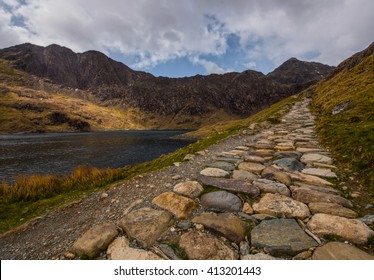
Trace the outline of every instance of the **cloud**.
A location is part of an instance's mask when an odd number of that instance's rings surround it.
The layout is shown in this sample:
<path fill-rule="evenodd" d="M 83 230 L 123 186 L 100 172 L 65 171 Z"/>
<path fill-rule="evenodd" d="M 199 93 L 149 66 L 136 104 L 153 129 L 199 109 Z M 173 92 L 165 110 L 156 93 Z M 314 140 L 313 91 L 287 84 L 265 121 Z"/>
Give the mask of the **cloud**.
<path fill-rule="evenodd" d="M 280 1 L 240 0 L 233 1 L 213 0 L 162 0 L 158 1 L 148 0 L 127 1 L 107 0 L 1 0 L 0 5 L 0 48 L 28 41 L 40 45 L 55 43 L 69 47 L 78 52 L 94 49 L 108 53 L 120 53 L 126 56 L 131 56 L 135 62 L 131 66 L 140 69 L 150 69 L 161 63 L 180 58 L 187 58 L 193 63 L 203 66 L 208 73 L 218 73 L 239 66 L 254 66 L 261 71 L 269 71 L 290 57 L 297 57 L 301 59 L 311 59 L 334 65 L 355 52 L 367 46 L 374 37 L 372 22 L 374 15 L 374 0 L 329 0 L 325 1 L 291 0 Z M 228 54 L 235 53 L 236 65 L 224 65 L 215 60 Z M 234 53 L 229 43 L 230 36 L 239 39 Z"/>

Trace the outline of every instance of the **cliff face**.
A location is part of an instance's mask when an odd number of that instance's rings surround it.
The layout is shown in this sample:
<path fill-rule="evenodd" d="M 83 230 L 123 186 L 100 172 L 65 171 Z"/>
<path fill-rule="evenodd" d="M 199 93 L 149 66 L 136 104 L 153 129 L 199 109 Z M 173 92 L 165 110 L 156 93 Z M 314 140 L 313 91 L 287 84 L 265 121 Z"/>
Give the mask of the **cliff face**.
<path fill-rule="evenodd" d="M 293 79 L 280 77 L 286 72 L 287 64 L 282 66 L 283 71 L 274 71 L 272 75 L 265 76 L 261 73 L 249 70 L 241 73 L 228 73 L 221 75 L 198 76 L 183 78 L 174 78 L 156 77 L 147 73 L 133 70 L 121 63 L 113 60 L 98 51 L 90 51 L 77 54 L 67 48 L 56 45 L 45 47 L 36 46 L 31 44 L 20 45 L 0 50 L 0 58 L 13 61 L 16 68 L 39 77 L 49 79 L 55 83 L 68 87 L 91 91 L 100 105 L 118 106 L 123 109 L 130 108 L 138 108 L 146 112 L 164 115 L 182 114 L 191 115 L 202 115 L 214 110 L 221 109 L 230 115 L 242 117 L 247 116 L 294 93 L 295 89 L 290 89 L 290 85 L 298 84 L 310 81 L 311 77 Z M 308 67 L 298 76 L 304 76 L 310 71 Z M 306 65 L 302 63 L 297 69 L 298 71 Z M 319 64 L 312 69 L 318 68 Z M 325 71 L 319 75 L 324 75 Z"/>

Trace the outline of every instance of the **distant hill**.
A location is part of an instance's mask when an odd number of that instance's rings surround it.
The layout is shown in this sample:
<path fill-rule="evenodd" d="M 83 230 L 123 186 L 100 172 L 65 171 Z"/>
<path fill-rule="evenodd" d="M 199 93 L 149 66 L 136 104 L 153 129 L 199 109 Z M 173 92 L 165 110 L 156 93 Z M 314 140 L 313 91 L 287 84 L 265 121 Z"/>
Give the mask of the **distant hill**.
<path fill-rule="evenodd" d="M 41 89 L 51 93 L 61 93 L 90 102 L 100 106 L 112 107 L 124 112 L 131 111 L 137 111 L 142 115 L 137 118 L 140 127 L 153 128 L 198 128 L 204 125 L 226 120 L 236 119 L 246 117 L 278 101 L 295 93 L 307 83 L 312 83 L 325 77 L 332 68 L 321 64 L 313 64 L 299 61 L 286 63 L 272 73 L 267 76 L 259 72 L 249 70 L 239 73 L 233 72 L 220 75 L 215 74 L 204 76 L 198 75 L 193 77 L 177 78 L 155 77 L 148 73 L 133 70 L 122 63 L 113 60 L 98 51 L 90 51 L 82 53 L 75 53 L 70 49 L 56 45 L 42 47 L 30 44 L 23 44 L 0 50 L 0 59 L 10 62 L 15 69 L 32 75 L 34 89 Z M 291 77 L 298 74 L 297 78 Z"/>

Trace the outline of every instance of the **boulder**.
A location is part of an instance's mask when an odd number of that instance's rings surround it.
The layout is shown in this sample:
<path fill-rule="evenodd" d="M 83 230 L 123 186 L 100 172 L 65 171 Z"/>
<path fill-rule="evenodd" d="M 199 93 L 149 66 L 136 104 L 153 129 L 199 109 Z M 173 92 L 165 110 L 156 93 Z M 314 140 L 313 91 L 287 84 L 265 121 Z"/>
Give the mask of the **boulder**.
<path fill-rule="evenodd" d="M 101 252 L 106 250 L 108 246 L 117 235 L 118 234 L 117 229 L 115 225 L 110 223 L 103 224 L 94 226 L 86 232 L 74 243 L 72 247 L 72 251 L 75 255 L 82 256 L 87 256 L 91 258 L 97 257 Z"/>
<path fill-rule="evenodd" d="M 185 251 L 189 259 L 196 260 L 237 260 L 239 256 L 236 252 L 219 239 L 214 238 L 210 237 L 206 234 L 198 231 L 191 231 L 182 235 L 179 242 L 179 246 Z"/>
<path fill-rule="evenodd" d="M 177 194 L 173 192 L 166 192 L 156 197 L 151 202 L 159 207 L 169 211 L 174 214 L 174 216 L 178 219 L 185 219 L 189 217 L 194 209 L 196 208 L 195 202 L 191 199 Z"/>
<path fill-rule="evenodd" d="M 129 247 L 129 242 L 126 237 L 122 236 L 123 237 L 116 238 L 109 246 L 107 251 L 107 255 L 109 260 L 163 260 L 160 257 L 152 252 L 140 249 L 134 248 Z"/>
<path fill-rule="evenodd" d="M 160 236 L 165 233 L 174 222 L 173 216 L 170 212 L 162 210 L 157 210 L 147 207 L 142 208 L 138 209 L 132 211 L 123 217 L 118 223 L 121 228 L 125 231 L 128 237 L 132 239 L 136 239 L 143 248 L 147 248 L 151 247 Z"/>
<path fill-rule="evenodd" d="M 218 232 L 224 236 L 228 239 L 238 244 L 245 239 L 245 225 L 240 218 L 230 213 L 225 213 L 216 215 L 209 213 L 202 213 L 191 220 L 195 223 L 204 225 L 204 227 L 215 232 Z"/>
<path fill-rule="evenodd" d="M 275 219 L 271 220 L 264 220 L 251 231 L 251 243 L 253 247 L 262 248 L 273 256 L 280 256 L 285 255 L 294 256 L 303 251 L 307 250 L 312 247 L 316 247 L 318 244 L 308 235 L 303 231 L 294 219 Z"/>
<path fill-rule="evenodd" d="M 259 188 L 262 193 L 278 193 L 286 196 L 290 196 L 291 193 L 287 186 L 281 183 L 276 182 L 266 179 L 257 179 L 253 181 L 253 185 L 258 188 Z"/>
<path fill-rule="evenodd" d="M 205 209 L 220 211 L 225 212 L 237 212 L 241 211 L 243 206 L 242 202 L 239 197 L 231 193 L 224 191 L 217 191 L 215 192 L 211 192 L 203 195 L 200 200 L 202 205 Z"/>
<path fill-rule="evenodd" d="M 311 259 L 314 260 L 374 260 L 374 256 L 367 253 L 349 244 L 342 243 L 338 242 L 330 242 L 317 248 L 314 253 Z"/>
<path fill-rule="evenodd" d="M 348 219 L 343 217 L 335 216 L 327 214 L 315 214 L 309 221 L 307 225 L 310 230 L 314 233 L 321 236 L 331 234 L 339 236 L 353 243 L 358 244 L 365 244 L 370 237 L 374 236 L 374 231 L 361 221 L 354 219 Z"/>
<path fill-rule="evenodd" d="M 201 184 L 199 182 L 195 181 L 184 181 L 186 182 L 182 182 L 175 185 L 173 189 L 174 192 L 187 197 L 192 198 L 196 198 L 203 192 L 203 188 Z"/>
<path fill-rule="evenodd" d="M 310 215 L 308 206 L 289 197 L 283 195 L 277 194 L 273 194 L 269 193 L 264 195 L 260 201 L 252 206 L 255 213 L 267 214 L 278 217 L 295 218 L 303 219 L 309 217 Z"/>
<path fill-rule="evenodd" d="M 260 190 L 249 182 L 248 181 L 232 179 L 217 178 L 205 177 L 201 176 L 197 179 L 204 185 L 211 186 L 221 189 L 235 192 L 239 192 L 244 193 L 252 197 L 256 197 L 260 194 Z"/>

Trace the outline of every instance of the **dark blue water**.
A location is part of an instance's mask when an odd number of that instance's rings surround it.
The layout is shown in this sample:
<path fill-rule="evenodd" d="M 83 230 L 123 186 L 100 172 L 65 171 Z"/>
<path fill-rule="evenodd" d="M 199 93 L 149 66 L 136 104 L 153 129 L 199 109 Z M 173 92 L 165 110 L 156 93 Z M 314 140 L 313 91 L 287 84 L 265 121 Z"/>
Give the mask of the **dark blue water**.
<path fill-rule="evenodd" d="M 170 138 L 186 131 L 110 131 L 108 132 L 78 133 L 53 133 L 21 135 L 0 135 L 0 180 L 13 181 L 17 175 L 28 175 L 37 173 L 46 174 L 54 173 L 60 175 L 69 173 L 76 167 L 82 165 L 87 165 L 102 168 L 115 168 L 138 163 L 149 161 L 160 156 L 174 151 L 191 143 L 191 141 Z"/>

